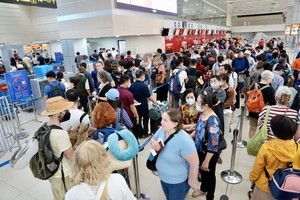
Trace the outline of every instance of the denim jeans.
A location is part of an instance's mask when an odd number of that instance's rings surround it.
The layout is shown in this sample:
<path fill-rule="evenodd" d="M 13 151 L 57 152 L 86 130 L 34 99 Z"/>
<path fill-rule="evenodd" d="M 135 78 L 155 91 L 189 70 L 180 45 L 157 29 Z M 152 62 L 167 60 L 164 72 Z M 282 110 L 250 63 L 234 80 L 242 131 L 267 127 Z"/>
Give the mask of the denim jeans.
<path fill-rule="evenodd" d="M 174 108 L 177 109 L 179 108 L 179 103 L 182 96 L 182 93 L 181 93 L 177 95 L 174 94 L 173 96 L 174 104 Z"/>
<path fill-rule="evenodd" d="M 190 186 L 188 184 L 188 180 L 185 181 L 181 183 L 175 184 L 169 184 L 162 181 L 161 182 L 162 188 L 165 194 L 167 200 L 184 200 L 190 188 Z"/>

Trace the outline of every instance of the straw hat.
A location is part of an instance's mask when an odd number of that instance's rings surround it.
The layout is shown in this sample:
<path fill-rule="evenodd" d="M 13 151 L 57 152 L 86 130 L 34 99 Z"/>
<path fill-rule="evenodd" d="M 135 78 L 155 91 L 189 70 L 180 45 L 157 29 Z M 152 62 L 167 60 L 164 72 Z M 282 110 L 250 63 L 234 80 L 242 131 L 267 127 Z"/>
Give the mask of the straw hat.
<path fill-rule="evenodd" d="M 72 102 L 70 102 L 64 99 L 63 97 L 58 96 L 46 100 L 46 111 L 45 109 L 42 113 L 41 111 L 41 115 L 46 116 L 53 115 L 61 112 L 67 109 L 68 109 L 74 105 L 74 103 Z"/>

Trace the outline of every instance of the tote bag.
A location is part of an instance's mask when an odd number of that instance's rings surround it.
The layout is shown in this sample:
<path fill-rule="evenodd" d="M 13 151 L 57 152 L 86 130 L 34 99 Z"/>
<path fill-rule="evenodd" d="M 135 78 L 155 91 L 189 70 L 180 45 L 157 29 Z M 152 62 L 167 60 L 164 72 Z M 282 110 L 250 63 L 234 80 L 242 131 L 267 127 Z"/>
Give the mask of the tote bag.
<path fill-rule="evenodd" d="M 263 125 L 253 137 L 249 139 L 248 143 L 247 144 L 247 153 L 252 156 L 256 156 L 259 151 L 259 150 L 263 143 L 267 138 L 268 128 L 267 129 L 267 124 L 271 107 L 269 105 L 267 108 L 266 114 L 264 119 L 264 123 Z"/>

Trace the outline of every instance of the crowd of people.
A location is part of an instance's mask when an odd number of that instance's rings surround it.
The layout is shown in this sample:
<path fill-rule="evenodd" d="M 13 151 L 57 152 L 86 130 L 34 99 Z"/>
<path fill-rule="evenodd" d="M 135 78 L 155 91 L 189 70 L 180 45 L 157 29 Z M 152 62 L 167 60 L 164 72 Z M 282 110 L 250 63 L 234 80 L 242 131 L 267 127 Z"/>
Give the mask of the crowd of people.
<path fill-rule="evenodd" d="M 131 130 L 137 140 L 154 135 L 150 142 L 151 147 L 157 151 L 161 151 L 157 159 L 156 167 L 166 199 L 171 200 L 184 200 L 190 188 L 193 189 L 192 197 L 205 196 L 207 200 L 215 199 L 217 163 L 222 164 L 222 152 L 218 149 L 220 134 L 227 135 L 230 131 L 234 112 L 247 100 L 247 91 L 257 88 L 261 90 L 266 107 L 259 112 L 249 112 L 249 138 L 251 138 L 262 125 L 268 119 L 268 140 L 260 150 L 250 175 L 250 181 L 256 185 L 251 199 L 273 199 L 267 187 L 267 180 L 260 172 L 265 165 L 271 176 L 277 168 L 292 160 L 299 159 L 299 152 L 297 148 L 292 148 L 299 137 L 297 125 L 300 103 L 300 91 L 297 85 L 300 57 L 289 65 L 289 58 L 281 43 L 266 46 L 261 42 L 254 48 L 244 41 L 232 38 L 228 40 L 219 40 L 200 47 L 181 48 L 179 52 L 167 56 L 160 48 L 156 50 L 155 55 L 145 54 L 142 59 L 138 55 L 134 59 L 129 50 L 126 55 L 119 55 L 115 49 L 107 51 L 101 49 L 98 54 L 96 49 L 89 59 L 94 60 L 94 70 L 89 72 L 86 62 L 82 62 L 82 57 L 78 51 L 76 59 L 78 73 L 67 82 L 63 78 L 63 74 L 50 71 L 46 75 L 49 82 L 44 91 L 47 109 L 53 104 L 61 108 L 50 114 L 49 123 L 63 126 L 66 139 L 67 132 L 85 123 L 97 129 L 90 137 L 96 141 L 83 142 L 74 153 L 70 142 L 60 140 L 55 142 L 57 151 L 64 154 L 67 160 L 75 156 L 73 172 L 71 168 L 67 174 L 70 185 L 78 184 L 67 192 L 66 199 L 81 199 L 86 193 L 93 200 L 98 194 L 98 189 L 104 187 L 109 192 L 101 192 L 113 199 L 135 199 L 121 176 L 111 174 L 106 169 L 108 165 L 102 145 L 107 139 L 104 135 L 123 129 Z M 161 115 L 161 128 L 150 134 L 148 112 L 151 105 L 169 100 L 171 108 Z M 56 187 L 60 179 L 50 180 L 55 198 L 60 200 L 65 194 L 62 187 Z M 278 153 L 285 145 L 293 143 L 289 151 Z M 165 147 L 160 146 L 159 141 L 165 141 L 172 137 Z M 269 117 L 265 119 L 267 106 L 271 106 Z M 296 161 L 293 166 L 298 169 L 300 167 Z"/>

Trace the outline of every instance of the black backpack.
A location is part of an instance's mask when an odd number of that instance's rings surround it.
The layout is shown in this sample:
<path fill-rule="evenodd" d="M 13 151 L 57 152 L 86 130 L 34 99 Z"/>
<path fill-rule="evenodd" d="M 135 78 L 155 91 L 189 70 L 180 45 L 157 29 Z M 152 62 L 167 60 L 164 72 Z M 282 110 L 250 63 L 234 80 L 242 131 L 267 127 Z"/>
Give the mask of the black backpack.
<path fill-rule="evenodd" d="M 298 113 L 300 106 L 300 87 L 296 86 L 293 88 L 297 90 L 297 93 L 294 98 L 293 102 L 291 106 L 291 109 L 293 109 L 297 111 Z"/>
<path fill-rule="evenodd" d="M 61 87 L 61 83 L 59 83 L 55 86 L 51 84 L 48 85 L 51 87 L 51 95 L 52 95 L 51 97 L 61 96 L 61 97 L 65 98 L 65 92 Z"/>
<path fill-rule="evenodd" d="M 196 87 L 197 78 L 196 73 L 197 73 L 197 69 L 192 68 L 188 68 L 187 71 L 188 77 L 188 81 L 185 85 L 186 89 L 190 88 L 195 89 Z"/>
<path fill-rule="evenodd" d="M 46 180 L 53 176 L 57 171 L 58 169 L 63 156 L 63 152 L 60 157 L 56 157 L 54 154 L 50 141 L 50 134 L 52 129 L 62 129 L 61 127 L 54 125 L 49 126 L 45 122 L 35 133 L 33 138 L 34 138 L 39 141 L 38 142 L 39 149 L 37 153 L 31 158 L 29 165 L 34 177 L 42 180 Z M 64 177 L 63 168 L 61 167 L 62 172 L 62 176 Z"/>

